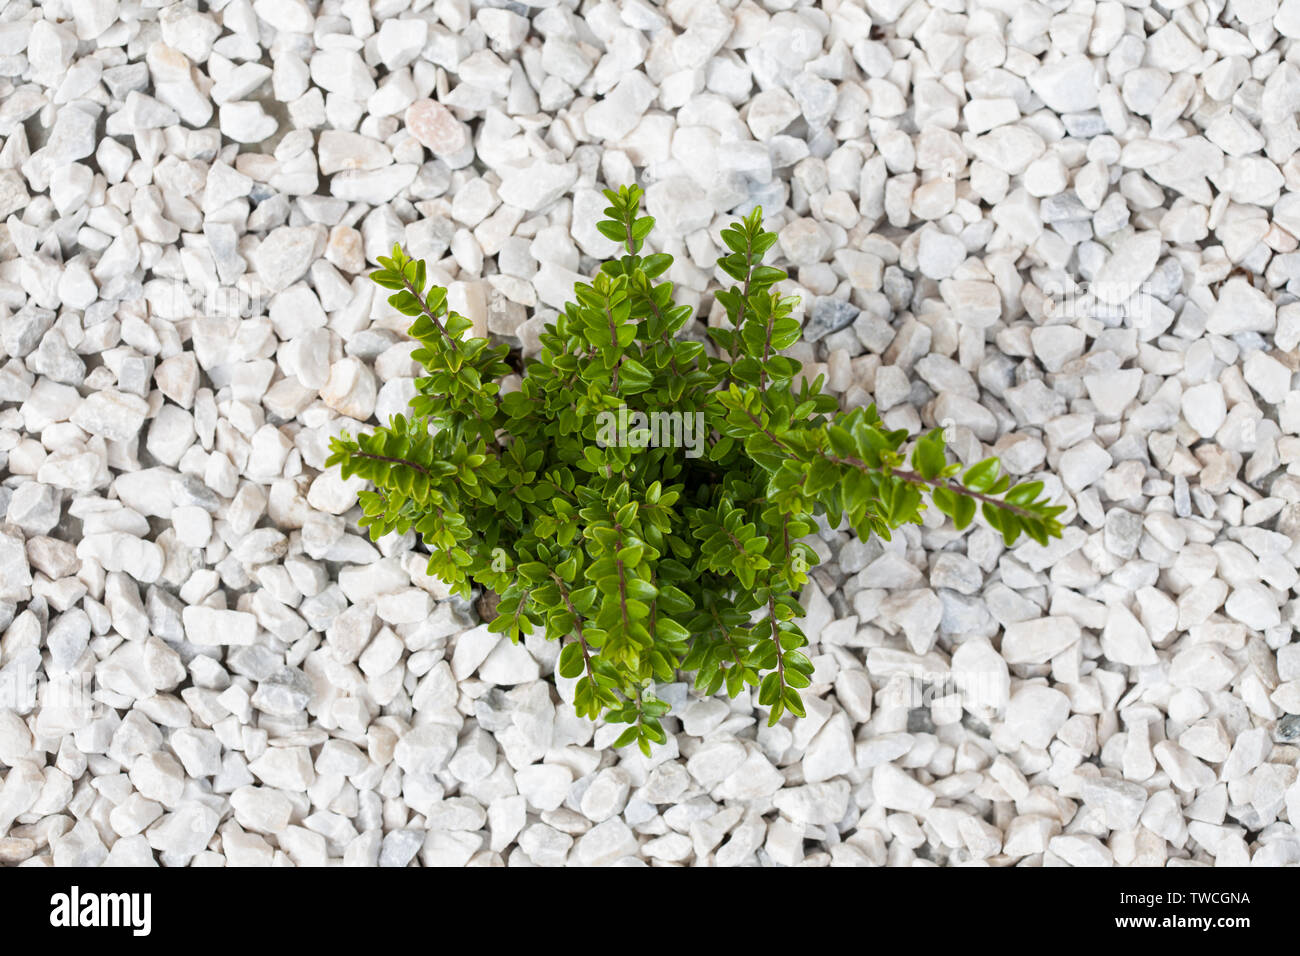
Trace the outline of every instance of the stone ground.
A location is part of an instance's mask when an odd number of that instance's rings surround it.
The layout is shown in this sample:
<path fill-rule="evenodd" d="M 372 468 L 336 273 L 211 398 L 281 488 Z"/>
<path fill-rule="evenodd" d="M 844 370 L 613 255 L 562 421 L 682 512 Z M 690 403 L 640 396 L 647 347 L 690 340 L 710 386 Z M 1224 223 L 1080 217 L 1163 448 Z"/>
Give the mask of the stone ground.
<path fill-rule="evenodd" d="M 1300 862 L 1300 646 L 1293 643 L 1300 534 L 1300 252 L 1300 0 L 1214 0 L 1135 7 L 1112 1 L 698 0 L 210 0 L 9 0 L 0 14 L 0 863 L 26 865 L 597 865 L 1277 865 Z M 716 323 L 718 230 L 759 203 L 803 307 L 806 340 L 791 350 L 849 408 L 874 401 L 892 428 L 945 427 L 963 462 L 997 453 L 1013 475 L 1039 476 L 1068 508 L 1066 535 L 1046 548 L 929 521 L 882 544 L 822 527 L 806 625 L 817 670 L 804 720 L 766 728 L 763 708 L 667 686 L 673 736 L 649 758 L 607 747 L 620 730 L 575 718 L 553 645 L 502 643 L 428 577 L 409 537 L 370 542 L 357 531 L 357 485 L 323 469 L 329 438 L 402 411 L 415 386 L 406 325 L 364 277 L 399 240 L 478 328 L 533 354 L 540 329 L 611 245 L 595 229 L 604 185 L 641 182 L 680 296 Z"/>

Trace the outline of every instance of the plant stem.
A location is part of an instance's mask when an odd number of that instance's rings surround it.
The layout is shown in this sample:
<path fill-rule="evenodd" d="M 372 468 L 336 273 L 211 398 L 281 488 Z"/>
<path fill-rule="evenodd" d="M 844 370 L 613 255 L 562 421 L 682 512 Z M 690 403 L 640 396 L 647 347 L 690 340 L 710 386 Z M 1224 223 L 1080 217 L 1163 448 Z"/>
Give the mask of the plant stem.
<path fill-rule="evenodd" d="M 1037 517 L 1032 511 L 1010 504 L 996 497 L 971 490 L 962 485 L 941 478 L 927 479 L 915 472 L 903 469 L 880 469 L 886 473 L 892 474 L 910 483 L 935 488 L 944 488 L 954 493 L 990 504 L 1002 510 L 1009 511 L 1022 517 L 1033 518 Z M 834 456 L 828 456 L 833 462 L 846 464 L 864 470 L 869 470 L 869 466 L 855 459 L 840 459 Z"/>
<path fill-rule="evenodd" d="M 380 461 L 395 464 L 399 464 L 407 466 L 424 474 L 429 477 L 433 477 L 432 473 L 421 464 L 403 458 L 380 455 L 359 451 L 353 453 L 352 457 Z"/>
<path fill-rule="evenodd" d="M 448 342 L 453 351 L 459 351 L 457 342 L 446 330 L 438 318 L 428 307 L 424 299 L 403 273 L 401 277 L 405 289 L 412 294 L 420 305 L 420 310 L 434 325 Z"/>
<path fill-rule="evenodd" d="M 953 493 L 978 500 L 1026 518 L 1037 518 L 1032 511 L 1010 504 L 996 497 L 971 490 L 960 484 L 939 478 L 927 479 L 914 471 L 885 467 L 875 468 L 856 458 L 844 458 L 816 450 L 816 454 L 835 464 L 845 465 L 866 472 L 876 471 L 887 475 L 892 474 L 912 484 L 936 488 L 945 488 Z M 789 453 L 790 458 L 797 461 L 804 461 L 794 449 L 765 427 L 753 413 L 746 411 L 746 415 L 759 427 L 760 431 L 775 443 Z"/>
<path fill-rule="evenodd" d="M 589 649 L 584 637 L 581 624 L 581 617 L 576 610 L 570 600 L 569 594 L 561 578 L 553 572 L 549 574 L 555 582 L 567 609 L 574 617 L 574 623 L 577 639 L 581 647 L 585 671 L 594 688 L 595 680 L 590 661 Z"/>
<path fill-rule="evenodd" d="M 768 605 L 769 613 L 772 629 L 772 639 L 776 648 L 778 681 L 781 689 L 782 700 L 786 686 L 784 675 L 784 667 L 783 654 L 780 642 L 778 620 L 776 614 L 774 597 L 769 594 Z"/>

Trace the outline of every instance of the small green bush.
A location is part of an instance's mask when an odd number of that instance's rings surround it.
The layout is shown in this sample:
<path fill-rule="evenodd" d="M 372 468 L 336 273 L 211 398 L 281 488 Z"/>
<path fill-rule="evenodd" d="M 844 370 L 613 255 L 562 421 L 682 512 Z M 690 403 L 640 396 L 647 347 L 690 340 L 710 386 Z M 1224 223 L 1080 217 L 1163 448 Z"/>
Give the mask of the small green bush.
<path fill-rule="evenodd" d="M 818 557 L 801 539 L 814 532 L 817 513 L 835 527 L 844 519 L 861 538 L 919 521 L 927 500 L 964 529 L 977 513 L 1011 545 L 1022 532 L 1040 543 L 1060 534 L 1059 507 L 1046 503 L 1041 481 L 1013 484 L 992 457 L 964 471 L 947 461 L 941 429 L 924 434 L 905 456 L 906 431 L 886 429 L 873 406 L 843 412 L 817 381 L 794 383 L 802 364 L 780 353 L 800 339 L 795 299 L 773 290 L 786 273 L 761 262 L 777 237 L 762 228 L 760 208 L 720 233 L 727 250 L 717 266 L 735 284 L 717 293 L 731 327 L 708 330 L 715 348 L 678 338 L 693 310 L 673 302 L 673 284 L 662 279 L 672 256 L 640 253 L 655 220 L 639 214 L 639 187 L 612 189 L 599 232 L 623 246 L 626 254 L 604 263 L 541 336 L 541 356 L 527 364 L 519 391 L 503 392 L 498 381 L 512 372 L 507 346 L 465 336 L 472 323 L 448 309 L 445 288 L 426 288 L 426 266 L 397 247 L 372 276 L 397 310 L 413 318 L 414 357 L 425 369 L 409 412 L 369 434 L 333 440 L 328 464 L 375 483 L 359 497 L 371 538 L 415 528 L 431 551 L 427 569 L 468 600 L 474 583 L 501 597 L 491 629 L 517 639 L 538 629 L 563 645 L 557 671 L 575 683 L 575 708 L 583 716 L 630 724 L 615 745 L 661 743 L 667 704 L 653 695 L 654 681 L 672 682 L 676 670 L 692 672 L 703 694 L 754 687 L 773 724 L 785 713 L 804 715 L 800 694 L 813 673 L 797 597 Z"/>

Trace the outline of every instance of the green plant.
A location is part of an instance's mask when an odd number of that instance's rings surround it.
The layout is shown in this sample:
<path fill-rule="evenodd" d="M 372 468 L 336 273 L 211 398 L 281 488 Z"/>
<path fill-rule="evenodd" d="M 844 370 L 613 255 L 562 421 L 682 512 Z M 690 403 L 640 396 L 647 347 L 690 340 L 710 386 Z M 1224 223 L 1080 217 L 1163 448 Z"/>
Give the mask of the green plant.
<path fill-rule="evenodd" d="M 782 354 L 801 337 L 793 299 L 773 289 L 787 274 L 761 262 L 777 237 L 762 228 L 759 208 L 720 233 L 726 249 L 717 266 L 735 284 L 717 293 L 731 327 L 708 330 L 716 351 L 677 337 L 693 310 L 673 302 L 673 284 L 661 278 L 673 260 L 666 253 L 640 254 L 655 220 L 639 214 L 639 187 L 605 191 L 610 204 L 597 228 L 626 252 L 601 266 L 541 337 L 541 356 L 527 365 L 518 391 L 502 392 L 499 381 L 512 371 L 506 346 L 466 336 L 472 323 L 448 309 L 445 289 L 426 287 L 425 265 L 396 247 L 371 278 L 389 291 L 391 305 L 413 319 L 414 357 L 424 367 L 410 411 L 370 434 L 334 439 L 327 464 L 375 483 L 359 497 L 371 537 L 415 528 L 432 551 L 427 568 L 467 599 L 475 582 L 501 596 L 492 629 L 516 640 L 538 628 L 563 643 L 557 670 L 575 683 L 576 712 L 630 725 L 615 745 L 664 741 L 660 720 L 669 706 L 653 695 L 653 681 L 672 681 L 675 671 L 695 671 L 695 686 L 706 694 L 755 686 L 773 724 L 786 712 L 804 715 L 800 694 L 812 674 L 797 596 L 818 557 L 801 539 L 814 531 L 818 512 L 835 527 L 844 518 L 860 537 L 919 522 L 926 499 L 964 529 L 977 513 L 1011 545 L 1022 532 L 1040 543 L 1060 534 L 1059 507 L 1045 503 L 1041 481 L 1014 484 L 992 457 L 964 470 L 947 462 L 942 430 L 929 431 L 905 455 L 906 431 L 886 429 L 873 406 L 840 412 L 836 400 L 799 376 L 800 363 Z M 699 422 L 696 446 L 685 450 L 662 440 L 663 422 L 677 423 L 679 440 Z"/>

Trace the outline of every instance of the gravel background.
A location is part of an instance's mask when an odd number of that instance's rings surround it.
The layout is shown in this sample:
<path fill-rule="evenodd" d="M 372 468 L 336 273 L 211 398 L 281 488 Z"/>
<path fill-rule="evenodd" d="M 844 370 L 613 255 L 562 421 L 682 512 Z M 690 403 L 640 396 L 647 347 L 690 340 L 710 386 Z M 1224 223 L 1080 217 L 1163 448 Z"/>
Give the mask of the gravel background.
<path fill-rule="evenodd" d="M 0 11 L 0 863 L 28 865 L 1231 865 L 1299 863 L 1300 653 L 1292 642 L 1300 535 L 1300 351 L 1299 0 L 1201 0 L 1135 8 L 1115 2 L 909 2 L 294 0 L 9 2 Z M 595 231 L 603 186 L 640 181 L 680 295 L 714 323 L 718 229 L 760 202 L 803 307 L 807 341 L 790 350 L 849 408 L 875 401 L 891 428 L 943 425 L 963 462 L 997 453 L 1013 474 L 1039 476 L 1069 509 L 1066 536 L 1045 549 L 930 520 L 882 544 L 827 528 L 811 542 L 824 558 L 804 596 L 816 673 L 805 720 L 770 727 L 751 699 L 696 699 L 682 683 L 659 689 L 675 705 L 670 742 L 649 757 L 606 749 L 619 730 L 575 718 L 550 644 L 501 642 L 426 576 L 412 538 L 369 541 L 357 533 L 356 484 L 322 471 L 329 437 L 403 410 L 414 384 L 405 326 L 364 275 L 399 240 L 482 331 L 535 353 L 541 327 L 612 245 Z"/>

